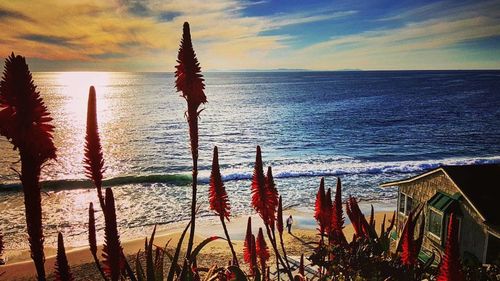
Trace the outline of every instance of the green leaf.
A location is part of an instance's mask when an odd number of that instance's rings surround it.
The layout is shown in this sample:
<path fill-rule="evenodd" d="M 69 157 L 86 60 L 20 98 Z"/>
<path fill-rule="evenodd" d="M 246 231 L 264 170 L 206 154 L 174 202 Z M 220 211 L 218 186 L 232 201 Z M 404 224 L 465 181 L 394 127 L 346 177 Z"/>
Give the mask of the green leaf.
<path fill-rule="evenodd" d="M 177 263 L 182 245 L 183 240 L 185 235 L 191 224 L 191 222 L 189 222 L 186 226 L 181 235 L 178 242 L 174 256 L 173 256 L 171 265 L 167 279 L 168 281 L 172 281 L 174 280 L 174 276 L 177 271 L 178 266 L 179 267 Z"/>
<path fill-rule="evenodd" d="M 140 281 L 145 281 L 144 271 L 143 270 L 142 265 L 141 265 L 139 256 L 140 254 L 140 250 L 139 250 L 136 256 L 135 267 L 136 265 L 136 270 L 137 280 Z"/>
<path fill-rule="evenodd" d="M 190 260 L 193 261 L 197 258 L 196 257 L 202 249 L 205 246 L 209 243 L 213 241 L 218 239 L 222 239 L 225 240 L 224 238 L 217 236 L 213 236 L 207 238 L 199 244 L 198 245 L 193 251 L 191 255 Z"/>

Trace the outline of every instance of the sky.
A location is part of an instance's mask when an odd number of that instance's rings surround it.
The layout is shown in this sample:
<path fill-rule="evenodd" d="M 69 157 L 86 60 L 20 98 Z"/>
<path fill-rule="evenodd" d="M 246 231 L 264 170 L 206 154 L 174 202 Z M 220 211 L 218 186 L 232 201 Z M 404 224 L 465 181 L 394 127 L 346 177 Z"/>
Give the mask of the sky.
<path fill-rule="evenodd" d="M 271 0 L 256 1 L 226 0 L 184 0 L 180 1 L 156 0 L 50 0 L 44 1 L 0 0 L 0 53 L 5 59 L 12 51 L 26 57 L 32 71 L 173 71 L 184 22 L 190 22 L 194 47 L 203 70 L 294 69 L 328 70 L 357 69 L 369 70 L 414 69 L 500 69 L 500 1 L 462 0 L 429 1 L 421 0 L 331 0 L 327 1 Z"/>

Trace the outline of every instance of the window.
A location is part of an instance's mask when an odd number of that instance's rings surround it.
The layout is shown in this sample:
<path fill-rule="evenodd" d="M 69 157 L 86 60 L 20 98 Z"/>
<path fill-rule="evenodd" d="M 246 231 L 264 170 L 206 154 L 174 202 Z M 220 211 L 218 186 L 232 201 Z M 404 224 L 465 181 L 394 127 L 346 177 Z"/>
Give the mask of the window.
<path fill-rule="evenodd" d="M 407 196 L 406 197 L 406 210 L 405 214 L 408 215 L 412 211 L 413 207 L 413 201 L 412 203 L 413 199 L 411 197 Z"/>
<path fill-rule="evenodd" d="M 402 193 L 400 193 L 399 206 L 399 212 L 403 214 L 405 214 L 406 195 Z"/>
<path fill-rule="evenodd" d="M 408 214 L 412 211 L 413 205 L 413 198 L 403 193 L 400 193 L 399 208 L 399 212 L 405 215 L 410 215 Z"/>
<path fill-rule="evenodd" d="M 429 209 L 428 229 L 428 231 L 436 236 L 440 239 L 441 239 L 441 233 L 442 227 L 443 215 L 431 209 Z"/>

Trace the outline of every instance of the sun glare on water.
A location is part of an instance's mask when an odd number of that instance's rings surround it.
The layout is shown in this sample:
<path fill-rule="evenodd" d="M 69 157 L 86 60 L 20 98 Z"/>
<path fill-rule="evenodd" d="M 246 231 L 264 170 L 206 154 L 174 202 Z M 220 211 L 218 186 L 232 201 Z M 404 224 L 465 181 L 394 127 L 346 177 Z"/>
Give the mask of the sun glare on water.
<path fill-rule="evenodd" d="M 62 72 L 57 75 L 56 80 L 57 84 L 61 87 L 62 93 L 66 100 L 65 107 L 65 111 L 75 116 L 77 120 L 86 120 L 87 100 L 90 86 L 96 87 L 97 95 L 98 111 L 105 112 L 108 106 L 106 96 L 110 80 L 112 74 L 107 72 Z M 106 114 L 99 114 L 100 119 L 99 122 L 102 123 L 106 122 Z"/>
<path fill-rule="evenodd" d="M 83 170 L 82 166 L 87 115 L 87 109 L 88 97 L 90 86 L 95 86 L 97 97 L 97 110 L 99 129 L 101 133 L 107 129 L 112 121 L 115 103 L 117 99 L 113 97 L 110 85 L 113 80 L 113 73 L 103 72 L 62 72 L 52 74 L 46 78 L 51 90 L 45 92 L 47 95 L 47 103 L 54 119 L 52 124 L 55 126 L 54 137 L 56 147 L 63 147 L 67 149 L 58 151 L 58 158 L 53 169 L 57 171 L 65 171 L 63 178 L 72 179 L 81 178 Z M 53 178 L 50 174 L 50 169 L 47 170 L 48 175 L 42 179 L 54 179 L 61 180 L 61 176 L 59 172 L 57 178 Z M 107 132 L 108 140 L 111 134 Z M 104 140 L 103 145 L 108 144 Z"/>

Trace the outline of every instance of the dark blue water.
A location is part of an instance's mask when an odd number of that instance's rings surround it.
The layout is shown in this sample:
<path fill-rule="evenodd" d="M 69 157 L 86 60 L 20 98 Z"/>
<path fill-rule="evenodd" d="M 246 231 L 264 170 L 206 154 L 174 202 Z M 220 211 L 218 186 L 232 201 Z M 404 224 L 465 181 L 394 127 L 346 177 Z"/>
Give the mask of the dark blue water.
<path fill-rule="evenodd" d="M 325 176 L 328 187 L 333 187 L 337 176 L 342 176 L 345 196 L 351 194 L 366 200 L 384 201 L 393 204 L 396 192 L 378 187 L 382 182 L 411 176 L 442 164 L 463 164 L 500 162 L 500 71 L 364 71 L 360 72 L 301 72 L 207 73 L 206 78 L 208 102 L 200 116 L 200 202 L 206 202 L 206 189 L 213 145 L 219 146 L 221 167 L 235 215 L 250 213 L 249 189 L 256 145 L 262 146 L 264 163 L 273 167 L 278 187 L 287 205 L 298 204 L 303 207 L 310 207 L 321 176 Z M 47 231 L 56 231 L 62 224 L 71 226 L 67 232 L 77 240 L 84 232 L 88 202 L 97 200 L 92 189 L 67 189 L 79 185 L 74 180 L 83 178 L 82 164 L 86 98 L 90 84 L 95 85 L 98 93 L 98 113 L 105 157 L 108 168 L 106 178 L 119 178 L 128 175 L 189 175 L 191 167 L 186 121 L 184 117 L 185 102 L 174 90 L 172 73 L 35 73 L 34 78 L 54 119 L 58 161 L 44 169 L 43 180 L 58 180 L 58 185 L 48 191 L 53 195 L 44 198 L 46 217 L 50 222 Z M 130 228 L 185 219 L 188 214 L 184 212 L 190 201 L 190 187 L 167 178 L 157 177 L 158 182 L 126 183 L 114 188 L 122 216 L 121 226 Z M 22 227 L 22 197 L 18 191 L 0 193 L 1 224 L 13 226 L 8 235 L 16 234 L 16 225 Z M 11 168 L 18 157 L 6 140 L 0 138 L 0 183 L 14 183 L 18 181 Z M 203 210 L 201 215 L 209 215 L 209 210 Z"/>

